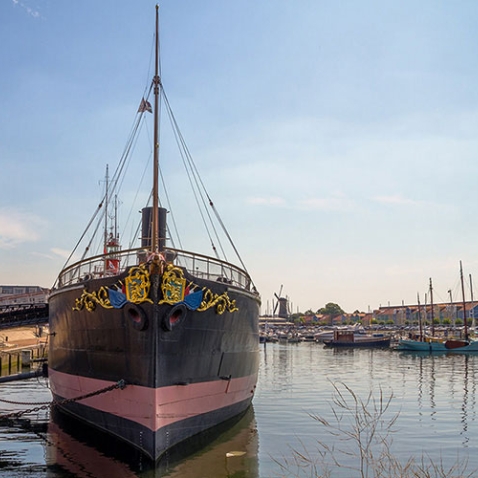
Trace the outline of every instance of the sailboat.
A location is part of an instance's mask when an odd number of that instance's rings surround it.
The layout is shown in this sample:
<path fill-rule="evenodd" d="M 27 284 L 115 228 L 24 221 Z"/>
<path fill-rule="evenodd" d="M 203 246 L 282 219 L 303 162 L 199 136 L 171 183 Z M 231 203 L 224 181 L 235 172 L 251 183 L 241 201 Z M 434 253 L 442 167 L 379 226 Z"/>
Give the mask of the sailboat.
<path fill-rule="evenodd" d="M 449 339 L 445 342 L 445 346 L 448 351 L 453 352 L 478 352 L 478 341 L 472 339 L 469 334 L 468 327 L 466 309 L 465 293 L 463 275 L 462 263 L 460 260 L 460 277 L 462 293 L 462 300 L 464 327 L 464 337 L 457 339 Z"/>
<path fill-rule="evenodd" d="M 159 9 L 156 5 L 155 70 L 149 92 L 142 100 L 137 114 L 140 118 L 153 112 L 154 130 L 151 203 L 142 209 L 141 242 L 122 250 L 118 234 L 105 234 L 101 253 L 93 253 L 89 242 L 81 259 L 73 257 L 60 272 L 49 299 L 50 327 L 49 374 L 54 408 L 121 440 L 156 462 L 170 450 L 187 440 L 228 424 L 244 414 L 251 404 L 256 389 L 259 361 L 259 319 L 260 296 L 240 257 L 240 266 L 219 257 L 218 247 L 214 247 L 215 257 L 174 247 L 170 243 L 169 209 L 159 203 L 159 102 L 172 114 L 159 71 Z M 106 200 L 114 197 L 113 190 L 121 182 L 116 172 L 111 180 L 99 209 L 104 211 Z M 125 172 L 124 162 L 115 171 Z M 217 213 L 208 195 L 206 202 Z M 151 93 L 154 97 L 154 106 L 148 101 Z M 183 136 L 178 133 L 179 143 L 184 144 Z"/>
<path fill-rule="evenodd" d="M 432 279 L 430 277 L 429 282 L 429 289 L 431 305 L 431 324 L 432 322 L 431 336 L 424 335 L 420 308 L 420 301 L 417 296 L 419 311 L 419 333 L 418 337 L 411 337 L 407 339 L 400 339 L 396 347 L 396 350 L 404 351 L 427 352 L 445 352 L 448 350 L 445 346 L 444 340 L 438 338 L 434 336 L 434 316 L 433 293 Z M 426 308 L 426 303 L 425 306 L 425 315 L 427 315 Z"/>

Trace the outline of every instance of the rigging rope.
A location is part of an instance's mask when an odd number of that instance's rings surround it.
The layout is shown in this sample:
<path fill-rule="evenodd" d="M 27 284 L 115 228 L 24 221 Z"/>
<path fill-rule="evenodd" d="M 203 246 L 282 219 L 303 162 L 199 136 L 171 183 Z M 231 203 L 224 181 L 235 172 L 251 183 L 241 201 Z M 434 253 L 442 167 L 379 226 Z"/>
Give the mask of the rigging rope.
<path fill-rule="evenodd" d="M 162 90 L 169 117 L 172 124 L 175 136 L 182 147 L 181 151 L 185 153 L 181 155 L 195 196 L 197 201 L 196 189 L 197 189 L 215 235 L 224 257 L 227 262 L 227 258 L 218 234 L 208 210 L 204 196 L 205 195 L 208 203 L 214 212 L 215 216 L 234 251 L 244 270 L 249 274 L 240 254 L 239 253 L 235 244 L 228 232 L 223 221 L 213 203 L 200 176 L 195 163 L 188 149 L 185 141 L 181 133 L 168 99 L 164 90 Z M 202 212 L 200 213 L 211 241 L 214 252 L 218 255 Z M 194 179 L 194 185 L 191 179 L 190 170 Z"/>
<path fill-rule="evenodd" d="M 161 82 L 161 106 L 164 103 L 180 153 L 181 157 L 199 212 L 200 216 L 216 258 L 228 261 L 227 255 L 222 243 L 215 220 L 217 221 L 231 246 L 243 269 L 248 274 L 246 267 L 214 204 L 207 191 L 181 132 Z M 125 147 L 106 191 L 100 203 L 63 267 L 65 269 L 83 241 L 86 235 L 96 220 L 96 225 L 93 230 L 92 236 L 85 248 L 82 259 L 92 250 L 94 238 L 99 236 L 98 231 L 103 223 L 106 212 L 105 201 L 107 197 L 113 198 L 118 192 L 124 181 L 125 175 L 130 163 L 131 154 L 137 144 L 139 132 L 146 123 L 145 111 L 138 111 L 134 121 Z M 179 248 L 183 249 L 175 217 L 172 212 L 171 201 L 163 174 L 160 169 L 160 175 L 166 202 L 168 206 L 174 232 L 179 242 Z M 153 81 L 145 91 L 143 98 L 147 101 L 151 94 L 154 85 Z M 130 249 L 133 249 L 133 241 L 137 240 L 141 225 L 139 221 L 135 235 L 131 240 Z M 125 229 L 130 220 L 135 201 L 132 206 L 123 229 Z M 147 173 L 145 168 L 140 180 L 141 186 Z M 168 233 L 172 242 L 174 242 L 168 223 Z M 134 199 L 137 200 L 139 187 Z M 57 278 L 53 287 L 57 286 L 58 278 Z M 209 206 L 212 210 L 213 214 L 209 212 Z M 104 241 L 97 246 L 104 245 Z"/>
<path fill-rule="evenodd" d="M 181 157 L 187 173 L 196 202 L 213 250 L 217 258 L 220 258 L 211 235 L 209 228 L 204 216 L 203 209 L 206 213 L 209 219 L 209 222 L 217 240 L 224 258 L 227 260 L 226 255 L 221 243 L 215 227 L 210 215 L 204 198 L 203 191 L 205 192 L 205 188 L 201 181 L 184 139 L 181 133 L 171 107 L 164 90 L 162 90 L 167 110 L 176 140 L 181 153 Z M 203 204 L 203 208 L 199 205 L 198 194 Z M 201 190 L 200 183 L 203 187 Z"/>

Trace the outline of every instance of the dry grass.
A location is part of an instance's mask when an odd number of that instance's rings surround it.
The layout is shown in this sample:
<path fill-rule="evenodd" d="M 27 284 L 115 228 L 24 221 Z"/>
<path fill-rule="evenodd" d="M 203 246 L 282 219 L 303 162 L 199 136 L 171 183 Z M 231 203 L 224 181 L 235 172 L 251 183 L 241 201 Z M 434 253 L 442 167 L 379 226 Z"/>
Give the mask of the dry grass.
<path fill-rule="evenodd" d="M 419 458 L 411 457 L 406 460 L 400 460 L 392 453 L 393 436 L 396 432 L 395 425 L 400 414 L 390 412 L 390 405 L 393 399 L 393 394 L 385 397 L 381 388 L 375 397 L 371 391 L 364 400 L 344 383 L 333 383 L 334 391 L 331 407 L 331 418 L 327 419 L 318 415 L 310 415 L 325 431 L 331 437 L 330 444 L 326 441 L 317 441 L 317 448 L 312 452 L 301 442 L 301 449 L 292 449 L 292 457 L 274 461 L 279 465 L 278 477 L 315 478 L 331 478 L 335 477 L 356 478 L 470 478 L 476 475 L 477 470 L 469 471 L 467 460 L 457 460 L 452 466 L 445 466 L 440 459 L 438 462 L 422 454 Z"/>

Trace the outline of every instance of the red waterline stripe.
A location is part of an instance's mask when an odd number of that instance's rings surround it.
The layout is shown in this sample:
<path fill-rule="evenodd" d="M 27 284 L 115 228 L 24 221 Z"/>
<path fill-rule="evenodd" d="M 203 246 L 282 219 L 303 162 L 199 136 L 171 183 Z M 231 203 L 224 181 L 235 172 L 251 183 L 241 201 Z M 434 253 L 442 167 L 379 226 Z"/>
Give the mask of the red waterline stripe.
<path fill-rule="evenodd" d="M 182 385 L 163 387 L 156 389 L 134 385 L 127 385 L 123 390 L 117 389 L 89 398 L 81 400 L 79 403 L 135 422 L 155 431 L 169 424 L 235 404 L 252 397 L 257 381 L 257 374 L 229 380 L 221 380 Z M 72 375 L 49 369 L 49 381 L 52 392 L 61 397 L 68 399 L 97 391 L 114 384 L 113 382 Z"/>

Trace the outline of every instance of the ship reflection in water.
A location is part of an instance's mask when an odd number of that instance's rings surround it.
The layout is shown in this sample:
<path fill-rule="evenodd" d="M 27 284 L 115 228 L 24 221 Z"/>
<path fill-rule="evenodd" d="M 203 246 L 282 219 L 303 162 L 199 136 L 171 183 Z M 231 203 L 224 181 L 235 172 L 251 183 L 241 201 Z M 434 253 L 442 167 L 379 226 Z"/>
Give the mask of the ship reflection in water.
<path fill-rule="evenodd" d="M 48 427 L 48 437 L 45 443 L 46 449 L 47 477 L 54 478 L 69 476 L 95 478 L 110 476 L 117 478 L 149 478 L 165 476 L 176 478 L 203 478 L 206 474 L 218 478 L 236 476 L 244 476 L 258 478 L 258 436 L 252 407 L 230 428 L 215 429 L 216 438 L 212 435 L 191 441 L 172 450 L 155 466 L 140 453 L 136 453 L 122 443 L 92 430 L 75 420 L 58 413 L 52 413 Z"/>

